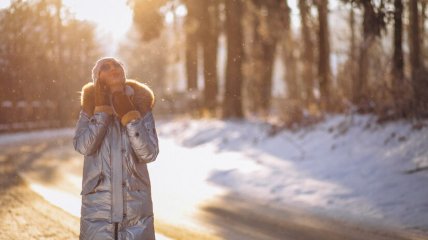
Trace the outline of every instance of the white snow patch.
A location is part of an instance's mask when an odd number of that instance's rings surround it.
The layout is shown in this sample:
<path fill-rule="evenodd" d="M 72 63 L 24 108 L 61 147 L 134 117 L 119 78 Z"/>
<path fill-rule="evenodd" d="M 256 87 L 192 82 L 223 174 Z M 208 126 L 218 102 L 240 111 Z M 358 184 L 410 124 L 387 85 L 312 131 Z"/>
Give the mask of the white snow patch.
<path fill-rule="evenodd" d="M 251 121 L 189 120 L 157 120 L 160 148 L 160 153 L 157 160 L 149 165 L 152 182 L 153 200 L 156 216 L 163 220 L 168 219 L 176 223 L 184 222 L 186 217 L 193 220 L 198 207 L 203 202 L 217 196 L 233 193 L 246 197 L 256 198 L 264 204 L 279 206 L 296 206 L 342 218 L 350 218 L 363 221 L 370 221 L 405 228 L 411 228 L 428 231 L 428 189 L 426 185 L 428 178 L 428 171 L 423 171 L 407 174 L 409 170 L 428 166 L 428 127 L 414 128 L 411 122 L 401 121 L 380 125 L 376 124 L 373 116 L 330 116 L 323 123 L 296 131 L 283 131 L 273 136 L 268 135 L 270 126 L 264 123 Z M 0 135 L 0 145 L 29 140 L 40 140 L 66 136 L 73 137 L 74 129 L 58 129 L 36 132 Z M 75 176 L 65 181 L 76 182 L 82 176 Z M 188 224 L 196 228 L 198 223 L 193 222 Z M 34 190 L 45 191 L 36 186 Z M 82 162 L 74 159 L 73 163 Z"/>
<path fill-rule="evenodd" d="M 67 128 L 63 129 L 59 129 L 51 130 L 53 129 L 43 130 L 38 130 L 30 132 L 13 133 L 1 134 L 0 135 L 0 145 L 7 144 L 11 144 L 26 141 L 40 140 L 44 140 L 56 138 L 61 137 L 72 137 L 74 133 L 75 130 L 72 128 Z"/>
<path fill-rule="evenodd" d="M 205 180 L 223 188 L 224 190 L 253 198 L 257 198 L 264 203 L 278 206 L 295 205 L 341 218 L 350 218 L 361 221 L 372 221 L 400 227 L 428 230 L 428 189 L 426 185 L 428 178 L 427 170 L 407 175 L 406 170 L 428 165 L 428 127 L 415 130 L 410 122 L 402 121 L 382 125 L 376 124 L 373 116 L 330 116 L 322 123 L 295 132 L 283 131 L 273 136 L 267 135 L 269 126 L 261 122 L 205 120 L 176 120 L 158 122 L 158 132 L 160 137 L 161 154 L 173 154 L 160 159 L 170 162 L 167 158 L 173 158 L 177 164 L 172 167 L 184 175 L 206 174 Z M 170 140 L 189 149 L 184 155 L 169 152 L 170 148 L 162 144 L 173 145 Z"/>

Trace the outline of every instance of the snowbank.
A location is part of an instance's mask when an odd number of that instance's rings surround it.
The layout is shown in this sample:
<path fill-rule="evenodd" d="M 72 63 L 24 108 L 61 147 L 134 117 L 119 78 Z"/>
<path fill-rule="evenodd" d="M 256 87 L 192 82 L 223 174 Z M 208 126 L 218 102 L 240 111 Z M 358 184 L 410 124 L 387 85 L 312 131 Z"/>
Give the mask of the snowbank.
<path fill-rule="evenodd" d="M 373 116 L 331 116 L 323 123 L 294 132 L 284 131 L 269 136 L 270 126 L 263 123 L 244 121 L 190 120 L 176 120 L 158 123 L 158 132 L 161 139 L 170 140 L 193 150 L 187 152 L 185 158 L 174 160 L 187 167 L 179 169 L 190 174 L 206 172 L 206 180 L 231 192 L 277 206 L 298 206 L 339 218 L 345 218 L 367 222 L 375 222 L 392 226 L 428 231 L 428 189 L 426 185 L 428 181 L 428 171 L 419 171 L 409 174 L 409 170 L 428 166 L 428 127 L 416 127 L 409 122 L 401 121 L 382 125 L 376 124 Z M 189 165 L 198 160 L 197 169 Z M 169 150 L 162 148 L 161 141 L 161 155 Z"/>

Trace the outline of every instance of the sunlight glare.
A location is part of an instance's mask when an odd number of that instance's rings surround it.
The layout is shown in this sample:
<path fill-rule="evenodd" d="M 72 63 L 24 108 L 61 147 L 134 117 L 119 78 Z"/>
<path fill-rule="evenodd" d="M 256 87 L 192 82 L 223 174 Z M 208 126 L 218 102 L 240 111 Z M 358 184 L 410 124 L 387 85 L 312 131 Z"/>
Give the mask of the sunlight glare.
<path fill-rule="evenodd" d="M 174 16 L 173 12 L 169 11 L 168 11 L 165 16 L 165 21 L 167 24 L 171 24 L 174 20 Z"/>
<path fill-rule="evenodd" d="M 187 11 L 186 7 L 182 4 L 180 5 L 176 8 L 175 12 L 177 16 L 182 17 L 187 15 Z"/>
<path fill-rule="evenodd" d="M 93 0 L 89 1 L 81 0 L 64 0 L 64 5 L 68 6 L 77 19 L 86 20 L 92 21 L 96 23 L 100 30 L 103 32 L 111 33 L 114 39 L 117 40 L 123 37 L 130 27 L 132 22 L 132 11 L 130 7 L 126 4 L 126 0 Z"/>
<path fill-rule="evenodd" d="M 0 1 L 0 9 L 7 8 L 10 6 L 11 2 L 12 1 Z"/>
<path fill-rule="evenodd" d="M 173 23 L 175 19 L 174 18 L 176 17 L 181 18 L 186 16 L 187 14 L 187 8 L 182 4 L 180 4 L 180 5 L 176 7 L 174 11 L 172 11 L 170 10 L 165 13 L 165 21 L 167 24 L 171 24 Z"/>
<path fill-rule="evenodd" d="M 40 195 L 46 200 L 56 206 L 71 214 L 76 217 L 80 217 L 80 209 L 81 205 L 80 198 L 70 193 L 46 187 L 42 185 L 34 183 L 30 183 L 30 188 L 35 192 Z"/>

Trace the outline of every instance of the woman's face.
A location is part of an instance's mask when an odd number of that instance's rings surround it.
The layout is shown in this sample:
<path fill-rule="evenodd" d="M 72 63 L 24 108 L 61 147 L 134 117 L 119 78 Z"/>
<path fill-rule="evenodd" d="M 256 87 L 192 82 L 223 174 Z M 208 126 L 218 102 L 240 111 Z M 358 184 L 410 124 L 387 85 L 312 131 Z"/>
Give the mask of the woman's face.
<path fill-rule="evenodd" d="M 125 83 L 125 77 L 124 70 L 120 64 L 113 60 L 110 60 L 105 62 L 101 65 L 99 75 L 99 79 L 103 82 L 108 86 L 110 86 L 121 85 Z"/>

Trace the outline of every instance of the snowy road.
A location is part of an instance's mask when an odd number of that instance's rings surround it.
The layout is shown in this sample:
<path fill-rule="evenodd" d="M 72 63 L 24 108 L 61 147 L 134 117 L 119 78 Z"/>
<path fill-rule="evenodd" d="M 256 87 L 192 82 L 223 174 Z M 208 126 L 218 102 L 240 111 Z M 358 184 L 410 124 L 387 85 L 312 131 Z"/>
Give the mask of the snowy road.
<path fill-rule="evenodd" d="M 426 236 L 413 234 L 403 229 L 392 229 L 387 225 L 373 224 L 376 220 L 367 219 L 352 221 L 343 221 L 310 211 L 306 211 L 302 205 L 290 203 L 284 204 L 287 199 L 281 198 L 274 190 L 281 191 L 267 181 L 262 170 L 268 166 L 279 171 L 283 170 L 290 180 L 297 177 L 290 175 L 292 167 L 286 162 L 278 162 L 266 155 L 257 161 L 257 154 L 248 150 L 246 155 L 239 153 L 237 144 L 223 139 L 220 144 L 214 142 L 218 140 L 210 134 L 216 133 L 233 140 L 235 132 L 226 129 L 229 133 L 210 131 L 181 122 L 179 126 L 164 125 L 159 127 L 161 153 L 156 162 L 149 164 L 152 186 L 156 224 L 156 231 L 172 239 L 250 239 L 279 239 L 283 240 L 304 239 L 428 239 Z M 53 204 L 76 216 L 80 214 L 80 195 L 82 157 L 73 150 L 71 143 L 72 129 L 60 131 L 0 137 L 0 147 L 7 150 L 8 156 L 20 162 L 22 176 L 30 183 L 30 187 Z M 330 191 L 335 189 L 325 183 L 306 180 L 305 185 L 300 185 L 300 191 L 307 192 L 306 188 L 315 186 Z M 315 204 L 326 201 L 318 194 L 319 200 L 303 199 Z M 272 176 L 267 180 L 277 181 L 271 171 Z M 213 139 L 214 144 L 203 144 Z M 160 235 L 158 240 L 169 239 Z M 218 126 L 211 126 L 210 130 L 218 128 Z M 268 193 L 256 189 L 267 189 Z M 306 195 L 297 193 L 296 196 L 301 197 Z M 295 150 L 296 155 L 302 154 Z M 249 160 L 249 155 L 255 159 Z"/>

